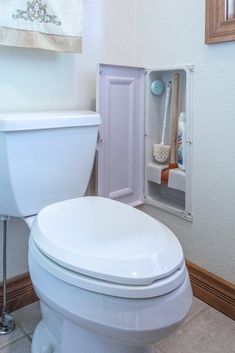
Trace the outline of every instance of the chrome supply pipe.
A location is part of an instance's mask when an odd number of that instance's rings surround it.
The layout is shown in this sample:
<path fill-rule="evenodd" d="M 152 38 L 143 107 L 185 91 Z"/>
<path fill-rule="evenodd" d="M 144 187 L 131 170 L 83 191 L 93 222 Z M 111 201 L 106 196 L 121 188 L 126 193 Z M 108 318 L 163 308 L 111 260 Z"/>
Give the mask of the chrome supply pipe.
<path fill-rule="evenodd" d="M 2 263 L 2 271 L 3 295 L 3 299 L 1 316 L 0 329 L 0 335 L 5 335 L 11 332 L 15 329 L 15 323 L 14 319 L 11 315 L 7 313 L 6 307 L 7 303 L 7 226 L 9 218 L 9 217 L 4 216 L 0 216 L 0 218 L 3 224 L 3 236 Z"/>

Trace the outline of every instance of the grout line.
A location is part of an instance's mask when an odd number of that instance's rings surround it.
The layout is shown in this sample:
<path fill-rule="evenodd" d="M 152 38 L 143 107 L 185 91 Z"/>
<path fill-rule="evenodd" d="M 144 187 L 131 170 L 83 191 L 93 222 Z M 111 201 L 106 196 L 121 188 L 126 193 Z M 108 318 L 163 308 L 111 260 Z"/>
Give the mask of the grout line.
<path fill-rule="evenodd" d="M 30 341 L 31 342 L 32 342 L 32 338 L 29 336 L 31 335 L 35 332 L 30 332 L 32 333 L 27 334 L 27 336 Z"/>
<path fill-rule="evenodd" d="M 183 329 L 182 330 L 188 326 L 188 324 L 191 324 L 195 319 L 208 310 L 209 310 L 209 306 L 207 309 L 207 307 L 203 309 L 196 314 L 186 322 L 184 323 L 180 326 L 178 327 Z"/>
<path fill-rule="evenodd" d="M 30 332 L 27 332 L 24 328 L 24 327 L 19 324 L 18 325 L 18 326 L 24 334 L 24 337 L 27 337 L 30 341 L 31 343 L 32 340 L 30 336 L 31 335 L 34 333 L 34 330 Z"/>
<path fill-rule="evenodd" d="M 0 348 L 0 352 L 4 349 L 17 342 L 23 339 L 28 338 L 26 334 L 25 336 L 23 336 L 17 339 L 12 341 L 9 343 L 5 345 Z"/>
<path fill-rule="evenodd" d="M 20 332 L 24 333 L 22 334 L 24 335 L 17 338 L 14 339 L 14 338 L 2 346 L 0 347 L 0 351 L 4 348 L 5 348 L 11 344 L 18 341 L 19 340 L 25 337 L 26 337 L 26 333 L 20 328 Z M 14 329 L 17 330 L 17 327 Z M 12 333 L 8 334 L 11 335 L 11 334 Z M 3 335 L 2 337 L 4 337 Z"/>
<path fill-rule="evenodd" d="M 28 335 L 23 326 L 21 326 L 18 322 L 18 326 L 20 329 L 24 334 L 26 337 Z"/>
<path fill-rule="evenodd" d="M 28 337 L 30 339 L 28 340 L 32 341 L 30 337 L 29 337 L 32 333 L 33 334 L 34 331 L 28 332 L 27 332 L 23 326 L 22 327 L 20 323 L 18 323 L 18 326 L 23 333 L 24 333 L 24 337 Z"/>
<path fill-rule="evenodd" d="M 189 320 L 186 323 L 179 326 L 178 330 L 177 330 L 172 334 L 168 337 L 176 337 L 178 333 L 178 332 L 180 329 L 183 334 L 190 323 L 191 325 L 193 321 L 202 314 L 208 310 L 209 310 L 210 307 L 206 308 L 203 309 L 196 314 Z M 160 342 L 156 344 L 158 350 L 160 350 L 160 353 L 167 353 L 162 348 L 162 347 L 160 348 L 161 341 L 158 341 Z M 169 338 L 165 338 L 166 342 L 168 339 Z M 156 353 L 158 353 L 157 351 Z"/>
<path fill-rule="evenodd" d="M 168 353 L 166 352 L 163 350 L 161 350 L 163 349 L 159 347 L 158 344 L 155 345 L 156 347 L 155 353 Z M 160 342 L 159 341 L 159 343 L 160 343 Z"/>

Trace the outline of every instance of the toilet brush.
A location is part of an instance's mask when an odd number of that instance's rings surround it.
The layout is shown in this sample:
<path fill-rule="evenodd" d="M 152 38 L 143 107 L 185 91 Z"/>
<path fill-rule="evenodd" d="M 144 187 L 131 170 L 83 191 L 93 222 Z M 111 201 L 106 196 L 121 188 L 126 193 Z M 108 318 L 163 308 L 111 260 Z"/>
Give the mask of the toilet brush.
<path fill-rule="evenodd" d="M 179 73 L 175 73 L 174 76 L 172 92 L 172 118 L 171 139 L 171 148 L 169 164 L 168 168 L 167 168 L 162 171 L 161 180 L 164 183 L 168 183 L 169 177 L 169 171 L 172 169 L 177 168 L 177 159 L 176 155 L 177 150 L 176 146 L 177 142 L 177 129 L 178 125 L 179 109 L 179 93 L 180 77 Z"/>
<path fill-rule="evenodd" d="M 166 162 L 169 158 L 170 152 L 170 145 L 166 145 L 165 142 L 166 120 L 167 121 L 168 108 L 170 99 L 172 85 L 170 80 L 167 85 L 166 96 L 165 107 L 163 123 L 162 136 L 161 143 L 159 144 L 155 144 L 153 148 L 153 154 L 154 158 L 157 162 L 162 163 Z"/>

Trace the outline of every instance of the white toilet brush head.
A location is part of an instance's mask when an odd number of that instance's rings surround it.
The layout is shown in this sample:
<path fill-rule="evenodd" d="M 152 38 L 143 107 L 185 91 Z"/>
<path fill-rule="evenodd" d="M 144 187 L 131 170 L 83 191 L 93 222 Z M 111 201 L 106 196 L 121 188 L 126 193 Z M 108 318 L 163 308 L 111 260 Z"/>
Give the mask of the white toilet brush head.
<path fill-rule="evenodd" d="M 155 144 L 153 148 L 153 156 L 156 161 L 160 163 L 164 163 L 165 162 L 169 159 L 170 153 L 170 149 L 171 149 L 170 145 L 160 144 Z"/>
<path fill-rule="evenodd" d="M 165 107 L 163 123 L 162 136 L 161 143 L 159 144 L 155 144 L 153 147 L 153 157 L 157 162 L 162 163 L 166 162 L 169 158 L 170 154 L 170 146 L 165 144 L 165 135 L 167 116 L 168 112 L 168 108 L 170 100 L 172 85 L 171 81 L 169 81 L 167 85 L 166 98 L 165 103 Z"/>

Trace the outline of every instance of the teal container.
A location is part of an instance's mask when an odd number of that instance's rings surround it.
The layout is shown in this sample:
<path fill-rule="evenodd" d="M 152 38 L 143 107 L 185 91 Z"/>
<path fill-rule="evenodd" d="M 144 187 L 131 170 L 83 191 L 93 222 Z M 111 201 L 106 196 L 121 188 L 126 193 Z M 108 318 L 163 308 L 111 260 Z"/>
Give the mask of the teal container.
<path fill-rule="evenodd" d="M 150 89 L 152 94 L 156 96 L 161 96 L 164 92 L 165 88 L 164 83 L 160 80 L 154 80 L 151 84 Z"/>

